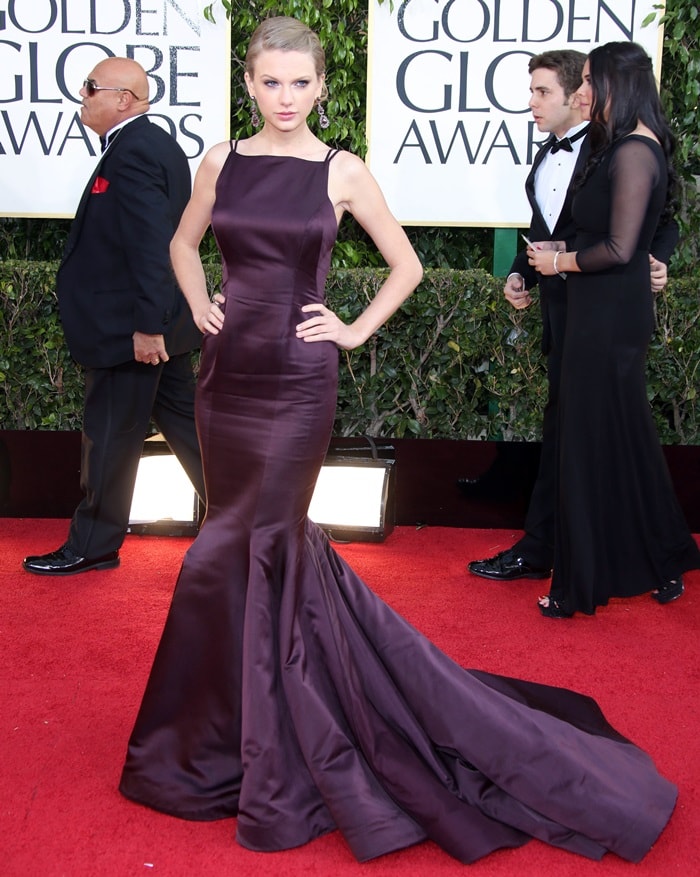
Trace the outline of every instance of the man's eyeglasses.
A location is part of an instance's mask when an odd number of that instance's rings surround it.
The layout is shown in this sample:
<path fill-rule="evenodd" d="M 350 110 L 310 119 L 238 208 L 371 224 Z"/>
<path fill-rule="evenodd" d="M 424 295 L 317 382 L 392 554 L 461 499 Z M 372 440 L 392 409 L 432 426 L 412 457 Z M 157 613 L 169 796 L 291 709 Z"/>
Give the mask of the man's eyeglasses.
<path fill-rule="evenodd" d="M 88 78 L 83 81 L 83 86 L 85 89 L 88 96 L 91 97 L 98 91 L 102 90 L 123 92 L 125 91 L 130 93 L 138 100 L 144 100 L 134 93 L 131 89 L 123 87 L 109 87 L 97 85 L 95 81 Z"/>

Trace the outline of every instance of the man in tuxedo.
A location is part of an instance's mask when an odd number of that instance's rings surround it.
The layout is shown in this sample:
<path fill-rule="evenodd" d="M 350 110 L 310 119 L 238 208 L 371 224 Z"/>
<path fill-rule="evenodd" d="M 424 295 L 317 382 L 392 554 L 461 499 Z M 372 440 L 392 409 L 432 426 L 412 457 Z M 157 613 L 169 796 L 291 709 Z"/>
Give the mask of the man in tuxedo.
<path fill-rule="evenodd" d="M 84 368 L 85 384 L 81 462 L 81 486 L 85 496 L 73 515 L 66 543 L 52 553 L 24 558 L 24 569 L 41 575 L 63 575 L 118 566 L 119 550 L 126 533 L 136 473 L 151 417 L 180 461 L 201 498 L 205 494 L 194 416 L 194 378 L 191 355 L 201 338 L 175 280 L 169 260 L 169 243 L 192 191 L 188 161 L 175 139 L 145 117 L 149 107 L 147 74 L 137 62 L 126 58 L 109 58 L 98 63 L 81 89 L 83 123 L 100 135 L 104 152 L 81 198 L 57 276 L 57 293 L 62 323 L 71 355 Z"/>
<path fill-rule="evenodd" d="M 529 63 L 531 97 L 529 103 L 538 130 L 551 135 L 536 156 L 526 182 L 526 193 L 533 211 L 528 238 L 546 247 L 548 242 L 563 242 L 565 249 L 572 249 L 575 233 L 571 212 L 576 176 L 584 168 L 589 150 L 586 135 L 589 123 L 583 121 L 574 96 L 580 84 L 585 55 L 572 50 L 554 50 L 532 57 Z M 467 569 L 474 575 L 496 580 L 541 579 L 551 576 L 554 551 L 556 432 L 558 396 L 567 307 L 565 278 L 559 275 L 541 276 L 529 266 L 526 251 L 517 253 L 504 288 L 504 296 L 517 310 L 533 303 L 529 290 L 538 284 L 543 327 L 542 338 L 543 353 L 547 356 L 548 400 L 544 411 L 540 465 L 527 512 L 523 537 L 510 548 L 484 560 L 470 561 Z M 677 226 L 660 229 L 654 242 L 655 257 L 650 258 L 652 289 L 658 293 L 666 284 L 666 265 L 677 240 Z M 457 484 L 468 492 L 467 479 L 460 479 Z"/>

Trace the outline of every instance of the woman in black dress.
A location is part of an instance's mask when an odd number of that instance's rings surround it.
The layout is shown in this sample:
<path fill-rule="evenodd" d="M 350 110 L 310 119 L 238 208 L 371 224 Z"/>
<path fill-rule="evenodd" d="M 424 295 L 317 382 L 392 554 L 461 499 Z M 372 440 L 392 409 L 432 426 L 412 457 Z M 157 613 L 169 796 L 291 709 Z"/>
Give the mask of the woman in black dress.
<path fill-rule="evenodd" d="M 376 597 L 335 552 L 306 513 L 332 430 L 339 348 L 359 346 L 395 310 L 421 278 L 420 265 L 364 164 L 355 156 L 330 149 L 308 129 L 306 119 L 323 91 L 323 56 L 315 34 L 292 18 L 274 18 L 264 22 L 251 38 L 245 80 L 265 122 L 260 132 L 247 139 L 214 147 L 205 158 L 172 249 L 175 270 L 205 338 L 197 397 L 197 414 L 209 505 L 201 531 L 186 555 L 128 751 L 120 788 L 130 799 L 185 819 L 206 820 L 237 816 L 236 839 L 251 850 L 268 851 L 297 846 L 337 827 L 358 859 L 366 860 L 430 837 L 462 861 L 469 862 L 499 847 L 519 846 L 532 836 L 596 859 L 609 850 L 634 861 L 643 857 L 674 809 L 676 788 L 657 773 L 649 757 L 610 727 L 593 701 L 576 693 L 460 668 Z M 379 293 L 352 325 L 345 325 L 323 305 L 325 279 L 338 222 L 344 210 L 350 210 L 374 238 L 392 270 Z M 214 304 L 208 300 L 197 246 L 210 220 L 222 253 L 225 283 Z"/>
<path fill-rule="evenodd" d="M 649 273 L 649 247 L 658 223 L 671 211 L 674 175 L 672 167 L 673 138 L 663 115 L 650 60 L 643 48 L 635 43 L 621 42 L 602 45 L 591 52 L 584 68 L 582 85 L 577 94 L 585 118 L 590 118 L 591 156 L 572 207 L 578 231 L 574 251 L 557 253 L 529 250 L 530 263 L 543 274 L 566 273 L 569 310 L 562 365 L 555 561 L 550 593 L 539 601 L 540 612 L 547 617 L 566 618 L 578 611 L 591 615 L 611 598 L 650 593 L 660 603 L 670 602 L 683 594 L 682 572 L 700 566 L 700 552 L 687 527 L 672 486 L 647 399 L 645 377 L 646 353 L 654 327 L 654 308 Z"/>

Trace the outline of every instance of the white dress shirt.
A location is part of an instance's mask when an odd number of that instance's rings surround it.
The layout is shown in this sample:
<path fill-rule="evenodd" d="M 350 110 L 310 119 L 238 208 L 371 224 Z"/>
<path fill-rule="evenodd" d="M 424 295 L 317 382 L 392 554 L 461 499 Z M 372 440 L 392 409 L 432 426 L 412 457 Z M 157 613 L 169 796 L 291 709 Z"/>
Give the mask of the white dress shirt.
<path fill-rule="evenodd" d="M 535 176 L 535 198 L 551 233 L 558 221 L 584 138 L 572 142 L 572 152 L 560 150 L 553 154 L 549 152 L 538 166 Z M 589 123 L 583 122 L 567 131 L 566 136 L 571 137 Z"/>

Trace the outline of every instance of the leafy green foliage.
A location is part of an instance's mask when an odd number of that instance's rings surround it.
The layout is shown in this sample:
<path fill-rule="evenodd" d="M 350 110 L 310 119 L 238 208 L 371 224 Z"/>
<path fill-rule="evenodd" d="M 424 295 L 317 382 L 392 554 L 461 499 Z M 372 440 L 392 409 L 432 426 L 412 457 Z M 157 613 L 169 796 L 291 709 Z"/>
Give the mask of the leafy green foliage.
<path fill-rule="evenodd" d="M 393 318 L 361 348 L 340 354 L 339 392 L 335 434 L 430 438 L 530 440 L 538 439 L 547 387 L 541 351 L 541 324 L 537 304 L 517 312 L 502 297 L 502 283 L 483 270 L 428 269 L 420 286 Z M 0 262 L 0 334 L 6 339 L 0 353 L 0 429 L 80 429 L 83 386 L 81 371 L 71 360 L 63 339 L 53 287 L 57 263 Z M 649 397 L 663 443 L 700 444 L 700 406 L 697 392 L 700 375 L 700 317 L 697 304 L 697 279 L 673 280 L 658 301 L 658 329 L 649 354 Z M 376 293 L 387 271 L 336 267 L 328 277 L 328 303 L 344 320 L 352 320 Z M 212 291 L 221 283 L 219 265 L 207 265 L 208 288 Z"/>
<path fill-rule="evenodd" d="M 83 393 L 81 375 L 68 354 L 59 317 L 54 287 L 57 264 L 42 262 L 0 262 L 0 336 L 3 340 L 0 350 L 0 369 L 1 429 L 79 429 Z"/>
<path fill-rule="evenodd" d="M 667 114 L 677 139 L 675 166 L 682 180 L 680 219 L 681 239 L 671 264 L 671 270 L 678 271 L 696 266 L 700 252 L 700 127 L 698 120 L 700 97 L 700 11 L 696 0 L 667 0 L 666 9 L 660 19 L 664 27 L 664 35 L 661 92 Z M 649 19 L 656 18 L 656 12 Z"/>
<path fill-rule="evenodd" d="M 700 405 L 698 399 L 700 388 L 700 309 L 698 305 L 698 277 L 688 277 L 672 281 L 662 295 L 656 297 L 657 329 L 650 348 L 647 370 L 648 374 L 647 389 L 663 443 L 700 444 Z"/>
<path fill-rule="evenodd" d="M 0 260 L 11 260 L 34 259 L 41 261 L 57 259 L 63 250 L 70 226 L 70 220 L 14 218 L 0 218 Z"/>
<path fill-rule="evenodd" d="M 367 434 L 375 436 L 450 438 L 533 438 L 538 431 L 546 390 L 542 359 L 539 354 L 540 324 L 535 314 L 514 311 L 502 298 L 502 284 L 482 270 L 458 271 L 434 269 L 391 321 L 358 350 L 343 354 L 347 370 L 342 367 L 336 433 L 346 435 Z M 328 303 L 351 319 L 371 300 L 385 276 L 384 271 L 357 271 L 350 274 L 336 271 L 329 279 Z"/>

